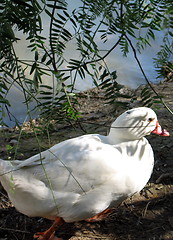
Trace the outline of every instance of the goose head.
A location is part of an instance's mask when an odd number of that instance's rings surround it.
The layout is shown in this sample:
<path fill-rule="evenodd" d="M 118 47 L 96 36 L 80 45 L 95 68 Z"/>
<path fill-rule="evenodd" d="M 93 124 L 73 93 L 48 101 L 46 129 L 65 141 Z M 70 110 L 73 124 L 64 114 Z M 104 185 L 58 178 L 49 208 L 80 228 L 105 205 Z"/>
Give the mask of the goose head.
<path fill-rule="evenodd" d="M 138 140 L 149 134 L 153 132 L 154 133 L 165 136 L 168 136 L 169 134 L 166 130 L 162 130 L 158 122 L 156 113 L 151 109 L 146 107 L 141 107 L 137 108 L 134 108 L 127 111 L 122 114 L 112 123 L 108 137 L 110 141 L 114 144 L 119 143 L 117 142 L 127 141 Z"/>

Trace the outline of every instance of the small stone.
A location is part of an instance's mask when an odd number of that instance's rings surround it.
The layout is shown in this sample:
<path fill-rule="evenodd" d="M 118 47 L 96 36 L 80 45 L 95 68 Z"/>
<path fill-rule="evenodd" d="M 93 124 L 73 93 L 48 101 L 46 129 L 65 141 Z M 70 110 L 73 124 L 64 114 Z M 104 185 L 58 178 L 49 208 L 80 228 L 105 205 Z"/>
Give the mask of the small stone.
<path fill-rule="evenodd" d="M 18 141 L 16 139 L 12 139 L 12 141 L 11 139 L 9 143 L 12 145 L 17 145 Z"/>

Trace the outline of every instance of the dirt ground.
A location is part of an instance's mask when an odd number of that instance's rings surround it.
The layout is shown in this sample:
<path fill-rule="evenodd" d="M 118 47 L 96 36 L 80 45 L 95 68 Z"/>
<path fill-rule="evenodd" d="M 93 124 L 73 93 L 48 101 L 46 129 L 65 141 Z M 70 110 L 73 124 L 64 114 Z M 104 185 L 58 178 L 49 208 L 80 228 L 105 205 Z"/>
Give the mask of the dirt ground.
<path fill-rule="evenodd" d="M 102 222 L 93 223 L 81 222 L 66 224 L 59 228 L 57 235 L 65 240 L 67 239 L 76 240 L 102 239 L 109 240 L 173 240 L 173 116 L 162 105 L 159 109 L 154 109 L 157 113 L 160 124 L 170 132 L 170 137 L 164 137 L 152 135 L 148 137 L 155 154 L 155 165 L 153 174 L 147 186 L 141 193 L 137 194 L 123 203 L 117 208 L 113 209 L 113 212 Z M 82 113 L 81 123 L 73 125 L 67 124 L 61 125 L 54 122 L 48 138 L 46 133 L 38 133 L 37 139 L 32 131 L 26 126 L 22 134 L 19 134 L 19 130 L 15 129 L 1 130 L 0 135 L 0 158 L 13 158 L 15 153 L 18 159 L 24 159 L 38 152 L 40 147 L 43 150 L 65 139 L 81 135 L 86 133 L 94 133 L 107 134 L 110 124 L 123 110 L 120 108 L 115 110 L 113 107 L 109 107 L 104 104 L 102 91 L 93 90 L 81 94 L 80 104 L 80 109 Z M 51 225 L 51 221 L 40 218 L 30 218 L 17 212 L 8 199 L 6 194 L 2 187 L 0 189 L 0 240 L 31 240 L 34 233 L 38 231 L 44 231 Z M 173 82 L 165 82 L 154 87 L 164 98 L 169 107 L 173 109 Z M 131 107 L 140 106 L 140 97 L 138 96 L 137 101 L 133 103 Z M 14 152 L 17 146 L 17 153 Z M 39 124 L 35 120 L 35 125 Z M 138 91 L 135 92 L 138 95 Z"/>

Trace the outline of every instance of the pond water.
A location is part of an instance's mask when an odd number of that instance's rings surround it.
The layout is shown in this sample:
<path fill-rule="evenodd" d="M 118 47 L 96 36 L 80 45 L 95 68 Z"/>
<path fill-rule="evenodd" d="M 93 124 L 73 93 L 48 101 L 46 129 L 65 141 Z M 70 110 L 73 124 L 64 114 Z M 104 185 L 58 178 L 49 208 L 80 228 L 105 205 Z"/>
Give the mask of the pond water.
<path fill-rule="evenodd" d="M 106 59 L 106 62 L 109 67 L 110 71 L 117 71 L 117 81 L 120 83 L 130 87 L 131 88 L 136 88 L 142 84 L 146 83 L 144 78 L 135 59 L 132 51 L 130 51 L 127 57 L 123 57 L 120 48 L 116 48 Z M 11 104 L 9 110 L 12 115 L 7 114 L 3 119 L 5 123 L 9 126 L 13 126 L 15 123 L 15 118 L 21 123 L 28 119 L 28 113 L 24 100 L 23 93 L 20 87 L 14 85 L 7 96 Z M 153 59 L 156 55 L 162 43 L 162 39 L 164 32 L 156 32 L 156 41 L 151 42 L 152 47 L 148 47 L 140 54 L 138 54 L 138 57 L 144 70 L 146 75 L 150 81 L 154 83 L 160 80 L 156 80 L 157 76 L 153 63 Z M 16 52 L 20 59 L 32 59 L 32 54 L 27 48 L 25 39 L 26 37 L 19 33 L 19 38 L 21 39 L 15 46 Z M 76 91 L 82 91 L 87 90 L 94 87 L 92 80 L 88 75 L 85 79 L 77 79 L 75 87 Z M 74 43 L 70 43 L 66 51 L 69 57 L 74 59 L 78 57 L 74 47 Z M 98 42 L 102 48 L 104 50 L 110 49 L 115 43 L 117 39 L 113 37 L 109 39 L 109 45 L 104 45 Z M 47 19 L 45 17 L 44 21 L 45 35 L 49 28 Z M 47 76 L 44 80 L 44 84 L 49 84 L 50 80 Z M 32 117 L 36 117 L 40 114 L 37 112 L 32 112 Z M 35 104 L 35 102 L 29 105 L 32 110 Z M 70 5 L 71 9 L 74 6 Z M 1 118 L 1 112 L 0 115 Z"/>

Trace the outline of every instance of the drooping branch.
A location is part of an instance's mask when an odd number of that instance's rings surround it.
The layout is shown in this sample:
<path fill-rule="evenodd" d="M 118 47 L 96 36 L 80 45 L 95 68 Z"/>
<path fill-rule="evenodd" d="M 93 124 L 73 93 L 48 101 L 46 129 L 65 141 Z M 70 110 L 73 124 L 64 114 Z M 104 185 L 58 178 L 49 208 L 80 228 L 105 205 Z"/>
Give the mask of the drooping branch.
<path fill-rule="evenodd" d="M 127 40 L 129 43 L 133 52 L 134 56 L 135 59 L 144 77 L 144 78 L 149 86 L 156 95 L 160 100 L 161 102 L 168 111 L 172 114 L 173 114 L 173 112 L 168 106 L 163 99 L 157 92 L 148 79 L 139 60 L 137 56 L 137 53 L 135 48 L 132 43 L 132 42 L 129 37 L 126 34 L 124 35 Z"/>
<path fill-rule="evenodd" d="M 50 41 L 50 45 L 52 56 L 51 60 L 52 58 L 52 64 L 55 72 L 57 72 L 57 70 L 55 58 L 55 53 L 53 48 L 52 33 L 53 24 L 55 11 L 56 9 L 56 1 L 54 1 L 54 6 L 52 10 L 52 16 L 50 20 L 50 28 L 49 33 Z"/>
<path fill-rule="evenodd" d="M 119 44 L 124 36 L 124 34 L 122 34 L 118 40 L 108 51 L 105 55 L 93 61 L 89 61 L 85 63 L 88 64 L 95 62 L 98 62 L 105 59 Z"/>
<path fill-rule="evenodd" d="M 124 36 L 124 34 L 122 34 L 119 38 L 117 42 L 110 48 L 104 56 L 101 56 L 97 59 L 85 62 L 85 65 L 92 64 L 90 63 L 95 63 L 103 60 L 118 46 Z M 63 72 L 67 72 L 69 71 L 71 72 L 79 68 L 76 68 L 78 67 L 71 69 L 60 69 L 59 71 Z M 83 64 L 81 61 L 81 65 L 79 66 L 80 68 Z"/>

